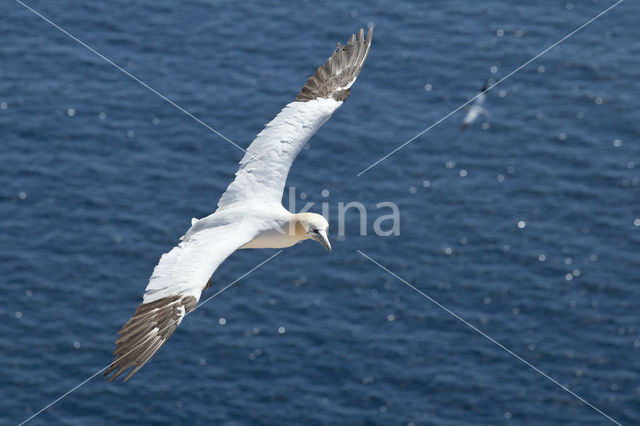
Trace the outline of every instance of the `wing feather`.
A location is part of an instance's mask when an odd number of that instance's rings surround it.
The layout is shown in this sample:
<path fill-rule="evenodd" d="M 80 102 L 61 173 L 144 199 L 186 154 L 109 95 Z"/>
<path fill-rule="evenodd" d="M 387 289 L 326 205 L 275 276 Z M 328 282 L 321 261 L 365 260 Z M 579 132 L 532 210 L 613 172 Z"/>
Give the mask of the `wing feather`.
<path fill-rule="evenodd" d="M 152 275 L 142 302 L 134 314 L 123 326 L 118 333 L 120 337 L 116 341 L 115 358 L 104 373 L 105 377 L 114 372 L 109 382 L 131 369 L 124 379 L 126 381 L 148 362 L 173 333 L 186 315 L 196 307 L 201 293 L 214 271 L 234 251 L 254 238 L 260 231 L 254 226 L 241 222 L 234 225 L 226 225 L 204 228 L 192 233 L 187 233 L 186 238 L 169 252 L 162 256 Z M 211 222 L 215 226 L 215 220 L 203 219 L 204 223 Z"/>
<path fill-rule="evenodd" d="M 366 39 L 364 35 L 364 30 L 360 30 L 357 37 L 352 35 L 347 45 L 338 44 L 335 52 L 323 66 L 319 67 L 306 83 L 298 94 L 294 102 L 289 103 L 257 136 L 250 146 L 242 159 L 234 181 L 230 184 L 218 203 L 218 209 L 224 209 L 236 204 L 245 202 L 280 203 L 289 170 L 296 157 L 305 144 L 342 104 L 349 95 L 351 86 L 359 75 L 370 48 L 372 33 L 371 28 Z"/>

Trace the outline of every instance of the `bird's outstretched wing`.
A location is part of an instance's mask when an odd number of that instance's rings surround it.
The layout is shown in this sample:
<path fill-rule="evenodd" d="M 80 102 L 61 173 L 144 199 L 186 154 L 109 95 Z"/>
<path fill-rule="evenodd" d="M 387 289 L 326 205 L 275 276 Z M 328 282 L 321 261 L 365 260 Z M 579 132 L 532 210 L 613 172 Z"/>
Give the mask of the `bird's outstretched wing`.
<path fill-rule="evenodd" d="M 162 256 L 151 277 L 141 304 L 136 310 L 134 314 L 118 333 L 120 337 L 116 340 L 115 359 L 105 371 L 104 376 L 116 371 L 108 380 L 111 381 L 133 367 L 124 380 L 128 379 L 146 364 L 177 328 L 186 314 L 195 308 L 201 293 L 213 273 L 222 262 L 237 249 L 253 239 L 261 230 L 248 223 L 238 222 L 188 233 L 180 244 Z"/>
<path fill-rule="evenodd" d="M 280 203 L 289 169 L 298 154 L 310 137 L 330 118 L 332 114 L 349 96 L 351 86 L 355 81 L 361 70 L 369 51 L 372 34 L 372 28 L 365 39 L 362 28 L 357 35 L 352 35 L 346 46 L 339 44 L 330 59 L 310 77 L 293 102 L 289 103 L 265 128 L 250 145 L 241 162 L 234 181 L 230 184 L 218 203 L 218 209 L 224 209 L 238 202 L 253 201 L 271 203 Z"/>

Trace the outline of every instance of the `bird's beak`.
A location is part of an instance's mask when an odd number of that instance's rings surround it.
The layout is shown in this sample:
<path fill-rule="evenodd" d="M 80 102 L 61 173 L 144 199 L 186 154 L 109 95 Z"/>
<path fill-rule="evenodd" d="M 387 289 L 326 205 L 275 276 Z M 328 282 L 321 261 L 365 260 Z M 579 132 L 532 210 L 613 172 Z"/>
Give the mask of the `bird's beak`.
<path fill-rule="evenodd" d="M 318 231 L 318 233 L 311 236 L 312 238 L 320 243 L 331 253 L 332 251 L 331 245 L 329 241 L 327 236 L 326 231 L 322 230 L 323 231 Z"/>

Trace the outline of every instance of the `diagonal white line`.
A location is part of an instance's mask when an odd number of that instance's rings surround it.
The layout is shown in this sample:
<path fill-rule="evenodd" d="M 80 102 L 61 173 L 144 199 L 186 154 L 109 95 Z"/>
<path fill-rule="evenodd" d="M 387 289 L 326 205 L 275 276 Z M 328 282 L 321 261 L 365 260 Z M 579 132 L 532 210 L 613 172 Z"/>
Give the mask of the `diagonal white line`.
<path fill-rule="evenodd" d="M 46 405 L 29 417 L 21 422 L 18 426 L 22 426 L 63 399 L 70 394 L 100 374 L 112 364 L 110 362 L 109 364 L 97 371 L 92 375 L 60 396 L 50 403 Z M 264 265 L 278 255 L 284 251 L 280 250 L 257 265 L 247 272 L 245 273 L 199 304 L 191 311 L 185 314 L 185 317 L 194 311 L 198 308 L 217 296 L 221 293 L 241 280 L 245 277 Z M 122 356 L 125 356 L 134 351 L 142 344 L 140 344 Z M 167 329 L 171 327 L 170 324 Z"/>
<path fill-rule="evenodd" d="M 279 250 L 274 254 L 260 263 L 250 270 L 211 296 L 196 306 L 193 310 L 189 312 L 189 314 L 195 311 L 199 307 L 203 305 L 227 289 L 235 284 L 239 281 L 259 268 L 283 252 L 283 250 Z"/>
<path fill-rule="evenodd" d="M 21 426 L 30 421 L 37 416 L 49 408 L 56 403 L 63 399 L 68 395 L 73 392 L 77 389 L 85 384 L 101 373 L 108 367 L 108 365 L 103 368 L 92 375 L 79 384 L 74 387 L 65 393 L 49 404 L 44 407 L 34 414 L 28 418 L 22 421 L 18 426 Z"/>
<path fill-rule="evenodd" d="M 479 334 L 486 338 L 499 347 L 549 380 L 578 399 L 585 404 L 617 425 L 621 426 L 621 424 L 611 417 L 587 401 L 529 362 L 509 349 L 505 346 L 452 311 L 396 274 L 360 250 L 355 250 L 361 255 L 394 277 L 448 313 L 466 325 Z"/>
<path fill-rule="evenodd" d="M 19 0 L 15 1 L 24 7 L 60 31 L 102 59 L 110 64 L 129 77 L 179 110 L 193 119 L 231 144 L 245 153 L 247 151 L 215 129 L 210 126 L 176 103 L 147 84 L 94 49 L 47 18 L 26 4 Z"/>
<path fill-rule="evenodd" d="M 490 90 L 510 77 L 531 63 L 586 27 L 594 21 L 614 8 L 625 0 L 618 0 L 618 1 L 579 27 L 539 53 L 529 60 L 515 69 L 495 83 L 487 88 L 485 92 Z M 366 168 L 359 172 L 356 176 L 360 176 L 386 159 L 419 137 L 469 104 L 479 97 L 483 93 L 478 93 L 478 94 L 456 108 L 434 123 L 394 149 L 390 152 L 373 163 Z"/>

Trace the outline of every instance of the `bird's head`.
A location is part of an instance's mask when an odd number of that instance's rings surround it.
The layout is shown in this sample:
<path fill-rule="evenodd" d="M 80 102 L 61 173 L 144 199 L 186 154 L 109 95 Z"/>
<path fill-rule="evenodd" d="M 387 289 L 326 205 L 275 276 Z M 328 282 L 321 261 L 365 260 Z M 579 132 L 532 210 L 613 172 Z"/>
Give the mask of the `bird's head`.
<path fill-rule="evenodd" d="M 321 215 L 314 213 L 300 213 L 295 215 L 296 225 L 296 233 L 303 239 L 312 239 L 317 241 L 323 245 L 331 253 L 331 245 L 328 239 L 328 234 L 327 234 L 329 225 L 326 219 Z"/>

